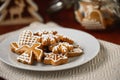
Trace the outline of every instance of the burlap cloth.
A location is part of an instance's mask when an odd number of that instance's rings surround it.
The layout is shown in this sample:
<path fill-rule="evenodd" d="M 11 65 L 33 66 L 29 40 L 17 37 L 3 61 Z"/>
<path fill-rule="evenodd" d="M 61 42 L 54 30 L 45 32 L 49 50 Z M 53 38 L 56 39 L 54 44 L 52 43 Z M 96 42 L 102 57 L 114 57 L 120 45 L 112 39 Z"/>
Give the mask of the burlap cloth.
<path fill-rule="evenodd" d="M 84 64 L 78 67 L 72 69 L 60 71 L 47 72 L 43 72 L 39 71 L 40 72 L 32 71 L 23 70 L 15 68 L 14 68 L 0 61 L 0 76 L 6 78 L 8 80 L 120 80 L 120 45 L 115 44 L 101 40 L 99 40 L 100 46 L 101 46 L 99 54 L 93 59 L 87 63 Z M 6 37 L 10 35 L 18 33 L 22 30 L 26 28 L 28 29 L 39 28 L 46 28 L 47 26 L 55 28 L 57 24 L 53 23 L 50 22 L 45 25 L 41 23 L 35 22 L 29 26 L 19 30 L 9 33 L 5 34 L 0 36 L 0 42 Z"/>

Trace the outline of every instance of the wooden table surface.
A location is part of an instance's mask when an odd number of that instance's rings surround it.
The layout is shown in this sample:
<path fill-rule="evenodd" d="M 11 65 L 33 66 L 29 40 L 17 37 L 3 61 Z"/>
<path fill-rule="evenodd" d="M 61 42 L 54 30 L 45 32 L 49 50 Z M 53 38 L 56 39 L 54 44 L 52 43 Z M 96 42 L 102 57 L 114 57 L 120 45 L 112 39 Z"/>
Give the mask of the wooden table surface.
<path fill-rule="evenodd" d="M 39 5 L 38 3 L 39 7 L 39 11 L 38 11 L 42 16 L 44 19 L 44 23 L 46 23 L 50 21 L 56 22 L 58 24 L 64 27 L 76 29 L 81 30 L 87 32 L 91 34 L 97 38 L 103 40 L 109 41 L 110 42 L 115 43 L 120 45 L 120 24 L 117 24 L 112 27 L 105 30 L 96 30 L 98 31 L 94 30 L 89 30 L 83 29 L 85 28 L 81 26 L 75 19 L 74 15 L 74 11 L 73 7 L 69 9 L 64 9 L 56 13 L 52 14 L 47 14 L 46 11 L 47 6 L 46 8 L 46 2 L 45 4 L 44 0 L 39 0 Z M 22 28 L 27 25 L 29 24 L 24 24 L 26 25 L 18 25 L 4 26 L 0 26 L 0 35 L 8 32 L 16 30 Z M 43 2 L 40 3 L 40 1 L 43 1 Z"/>

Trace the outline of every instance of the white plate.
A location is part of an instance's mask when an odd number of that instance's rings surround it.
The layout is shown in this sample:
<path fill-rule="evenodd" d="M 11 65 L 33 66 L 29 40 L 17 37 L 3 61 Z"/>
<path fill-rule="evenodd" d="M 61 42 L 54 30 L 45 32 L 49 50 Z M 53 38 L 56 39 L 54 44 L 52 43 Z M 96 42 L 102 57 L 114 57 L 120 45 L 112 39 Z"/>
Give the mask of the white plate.
<path fill-rule="evenodd" d="M 11 53 L 10 47 L 10 43 L 14 41 L 17 41 L 18 39 L 18 35 L 20 34 L 15 35 L 17 36 L 13 35 L 8 37 L 3 41 L 1 42 L 0 47 L 0 60 L 9 65 L 14 67 L 27 70 L 40 71 L 52 71 L 61 70 L 68 69 L 79 66 L 89 61 L 95 57 L 98 53 L 100 48 L 99 42 L 91 35 L 85 32 L 78 30 L 71 29 L 67 28 L 46 28 L 46 30 L 54 30 L 58 31 L 58 33 L 65 35 L 69 37 L 75 41 L 75 43 L 76 43 L 81 46 L 84 51 L 84 54 L 82 56 L 76 57 L 69 59 L 69 62 L 65 64 L 57 66 L 47 65 L 46 65 L 42 63 L 37 63 L 33 65 L 28 65 L 17 62 L 16 58 L 18 55 L 12 52 Z M 35 31 L 37 30 L 32 30 Z"/>

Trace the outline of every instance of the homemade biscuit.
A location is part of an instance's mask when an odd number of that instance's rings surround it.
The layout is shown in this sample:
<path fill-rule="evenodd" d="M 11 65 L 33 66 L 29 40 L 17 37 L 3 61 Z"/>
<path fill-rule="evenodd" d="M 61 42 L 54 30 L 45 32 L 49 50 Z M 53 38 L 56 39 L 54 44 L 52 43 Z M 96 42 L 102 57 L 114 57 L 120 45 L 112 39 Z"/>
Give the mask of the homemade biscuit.
<path fill-rule="evenodd" d="M 67 56 L 63 54 L 59 54 L 49 53 L 49 55 L 48 53 L 44 59 L 44 63 L 47 64 L 56 65 L 54 66 L 64 64 L 68 62 L 68 57 Z"/>

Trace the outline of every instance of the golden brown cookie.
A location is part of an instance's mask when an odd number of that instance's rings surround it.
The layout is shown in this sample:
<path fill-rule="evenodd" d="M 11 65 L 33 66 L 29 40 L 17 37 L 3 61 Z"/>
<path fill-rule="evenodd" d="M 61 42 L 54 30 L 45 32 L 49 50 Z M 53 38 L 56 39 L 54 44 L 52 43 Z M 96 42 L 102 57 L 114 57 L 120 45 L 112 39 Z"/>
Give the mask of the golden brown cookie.
<path fill-rule="evenodd" d="M 67 55 L 68 57 L 72 57 L 81 56 L 79 55 L 83 54 L 83 50 L 79 47 L 74 47 L 72 51 L 71 49 L 70 53 L 69 51 Z"/>
<path fill-rule="evenodd" d="M 59 37 L 55 35 L 51 34 L 42 34 L 44 35 L 40 36 L 39 41 L 37 42 L 39 42 L 44 46 L 48 46 L 54 44 L 55 44 L 59 41 Z"/>
<path fill-rule="evenodd" d="M 69 42 L 67 43 L 73 44 L 75 42 L 73 40 L 65 36 L 61 35 L 59 35 L 60 37 L 60 41 L 65 42 Z"/>
<path fill-rule="evenodd" d="M 34 59 L 34 55 L 31 51 L 31 53 L 25 52 L 23 53 L 19 56 L 17 57 L 17 61 L 21 62 L 25 64 L 31 64 L 29 65 L 33 64 Z"/>
<path fill-rule="evenodd" d="M 57 45 L 52 48 L 52 52 L 56 54 L 60 53 L 59 54 L 63 53 L 61 54 L 66 54 L 70 51 L 73 50 L 73 46 L 70 44 L 66 42 L 59 42 L 61 43 L 57 43 L 59 44 Z"/>
<path fill-rule="evenodd" d="M 20 33 L 19 37 L 18 42 L 19 47 L 25 45 L 29 45 L 30 46 L 37 42 L 38 37 L 34 36 L 32 32 L 29 30 L 24 30 L 24 31 Z"/>
<path fill-rule="evenodd" d="M 57 31 L 50 31 L 42 30 L 44 31 L 39 31 L 33 34 L 36 36 L 42 36 L 44 34 L 51 34 L 56 35 L 57 33 Z"/>
<path fill-rule="evenodd" d="M 49 55 L 48 53 L 44 59 L 44 63 L 47 64 L 56 65 L 54 66 L 64 64 L 68 62 L 68 57 L 66 55 L 62 54 L 58 54 L 50 53 Z"/>
<path fill-rule="evenodd" d="M 15 53 L 16 53 L 16 49 L 17 50 L 19 46 L 18 45 L 16 42 L 12 42 L 10 45 L 11 51 Z"/>
<path fill-rule="evenodd" d="M 17 49 L 16 52 L 21 52 L 19 51 L 24 52 L 29 54 L 33 53 L 35 55 L 35 59 L 39 62 L 41 62 L 43 55 L 43 50 L 38 48 L 41 44 L 39 43 L 34 43 L 36 44 L 32 44 L 34 45 L 30 47 L 31 46 L 26 45 L 22 47 Z"/>

